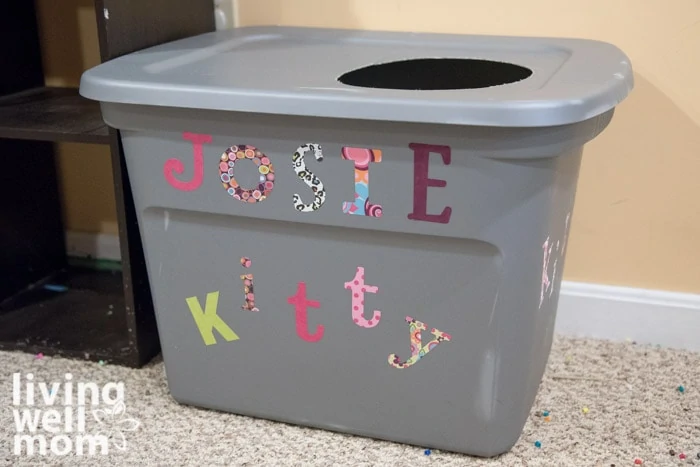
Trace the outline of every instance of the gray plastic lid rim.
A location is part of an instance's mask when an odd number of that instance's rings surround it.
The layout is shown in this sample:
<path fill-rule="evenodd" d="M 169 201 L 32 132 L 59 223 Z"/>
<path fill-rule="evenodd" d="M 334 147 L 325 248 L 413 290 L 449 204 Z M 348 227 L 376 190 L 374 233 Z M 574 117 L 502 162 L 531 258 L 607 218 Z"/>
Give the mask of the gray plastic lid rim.
<path fill-rule="evenodd" d="M 111 60 L 85 72 L 81 79 L 80 94 L 88 99 L 111 103 L 299 116 L 460 125 L 507 127 L 537 127 L 566 125 L 590 119 L 611 110 L 627 97 L 635 84 L 629 58 L 614 45 L 594 40 L 397 32 L 269 26 L 237 28 L 209 33 L 164 44 Z M 374 64 L 421 58 L 454 58 L 483 59 L 513 63 L 533 70 L 531 76 L 515 83 L 472 89 L 444 90 L 407 90 L 357 87 L 341 83 L 338 79 L 343 73 Z"/>

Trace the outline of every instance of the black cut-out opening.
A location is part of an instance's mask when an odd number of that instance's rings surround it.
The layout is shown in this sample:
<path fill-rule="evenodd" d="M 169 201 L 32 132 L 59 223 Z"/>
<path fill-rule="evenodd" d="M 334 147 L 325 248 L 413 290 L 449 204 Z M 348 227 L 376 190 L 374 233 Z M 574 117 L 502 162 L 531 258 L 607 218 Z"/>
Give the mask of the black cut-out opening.
<path fill-rule="evenodd" d="M 483 88 L 508 84 L 520 81 L 532 75 L 532 70 L 518 65 L 508 63 L 477 59 L 429 58 L 406 60 L 368 66 L 348 72 L 339 77 L 338 81 L 347 85 L 360 87 L 405 90 L 450 90 Z"/>

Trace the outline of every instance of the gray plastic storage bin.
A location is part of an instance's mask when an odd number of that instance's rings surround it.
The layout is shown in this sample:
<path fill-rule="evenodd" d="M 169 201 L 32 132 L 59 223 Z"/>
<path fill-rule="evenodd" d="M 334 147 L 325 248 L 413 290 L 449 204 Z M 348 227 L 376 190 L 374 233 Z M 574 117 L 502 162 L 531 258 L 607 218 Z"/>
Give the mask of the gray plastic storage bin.
<path fill-rule="evenodd" d="M 615 107 L 632 89 L 633 77 L 629 59 L 614 46 L 596 41 L 511 37 L 493 37 L 272 27 L 253 27 L 216 32 L 155 47 L 101 64 L 82 75 L 81 95 L 101 102 L 105 122 L 120 130 L 144 244 L 169 386 L 173 397 L 182 403 L 349 433 L 482 456 L 504 453 L 517 441 L 531 408 L 548 358 L 583 146 L 609 124 Z"/>

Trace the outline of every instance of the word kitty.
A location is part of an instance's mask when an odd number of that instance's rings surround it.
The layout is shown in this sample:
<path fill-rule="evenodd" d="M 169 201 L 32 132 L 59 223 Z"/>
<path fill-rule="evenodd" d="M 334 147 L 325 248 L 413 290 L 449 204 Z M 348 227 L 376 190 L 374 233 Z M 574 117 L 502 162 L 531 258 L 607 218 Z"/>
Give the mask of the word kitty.
<path fill-rule="evenodd" d="M 223 319 L 218 313 L 220 293 L 217 291 L 208 293 L 203 308 L 197 296 L 187 298 L 186 303 L 203 340 L 206 346 L 217 344 L 214 330 L 228 342 L 239 340 L 239 336 Z M 407 315 L 405 320 L 409 327 L 411 357 L 402 361 L 398 355 L 393 353 L 386 358 L 391 367 L 399 369 L 411 367 L 442 343 L 452 340 L 451 335 L 434 328 L 430 331 L 433 337 L 428 343 L 423 344 L 421 332 L 428 329 L 426 324 Z M 377 294 L 379 287 L 365 283 L 365 269 L 359 265 L 353 278 L 343 284 L 343 288 L 350 292 L 351 312 L 349 316 L 357 326 L 368 329 L 379 326 L 384 314 L 379 310 L 373 310 L 370 316 L 366 318 L 364 303 L 367 294 Z M 298 282 L 295 293 L 287 298 L 286 302 L 294 308 L 296 333 L 300 339 L 312 343 L 319 342 L 324 338 L 325 328 L 324 324 L 318 324 L 315 329 L 309 331 L 308 318 L 309 308 L 318 309 L 322 308 L 321 302 L 307 298 L 307 287 L 305 282 Z M 243 303 L 239 308 L 244 312 L 260 312 L 254 291 L 254 274 L 248 273 L 240 275 L 243 284 Z M 252 266 L 251 258 L 243 257 L 240 264 L 247 269 Z"/>

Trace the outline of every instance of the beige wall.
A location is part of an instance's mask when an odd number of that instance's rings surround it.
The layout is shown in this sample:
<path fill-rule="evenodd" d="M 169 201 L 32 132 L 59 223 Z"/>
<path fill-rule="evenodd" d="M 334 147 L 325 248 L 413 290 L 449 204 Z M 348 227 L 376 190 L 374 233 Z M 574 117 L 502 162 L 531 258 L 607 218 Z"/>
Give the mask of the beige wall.
<path fill-rule="evenodd" d="M 116 212 L 109 150 L 107 146 L 79 144 L 57 144 L 56 149 L 65 227 L 69 230 L 95 233 L 100 232 L 116 234 Z M 38 20 L 39 24 L 46 84 L 50 86 L 79 86 L 80 77 L 83 71 L 100 63 L 98 39 L 93 0 L 36 0 Z"/>
<path fill-rule="evenodd" d="M 636 72 L 636 89 L 620 107 L 609 129 L 586 147 L 564 278 L 571 280 L 700 293 L 700 107 L 700 59 L 700 3 L 696 0 L 675 0 L 672 4 L 627 0 L 494 0 L 487 2 L 461 0 L 238 0 L 239 25 L 275 24 L 374 29 L 517 35 L 568 36 L 606 40 L 622 48 L 630 57 Z M 114 208 L 108 152 L 105 147 L 82 145 L 60 145 L 59 151 L 67 225 L 72 230 L 114 232 Z M 99 62 L 92 0 L 38 0 L 44 36 L 45 62 L 49 84 L 77 85 L 81 71 Z"/>
<path fill-rule="evenodd" d="M 667 5 L 657 1 L 621 0 L 494 0 L 488 1 L 442 0 L 237 0 L 240 26 L 270 24 L 391 30 L 536 36 L 566 36 L 604 40 L 615 44 L 629 55 L 635 70 L 636 87 L 630 98 L 620 106 L 610 127 L 586 148 L 572 226 L 570 245 L 564 277 L 568 280 L 700 293 L 700 83 L 700 3 L 696 0 L 675 0 Z"/>

